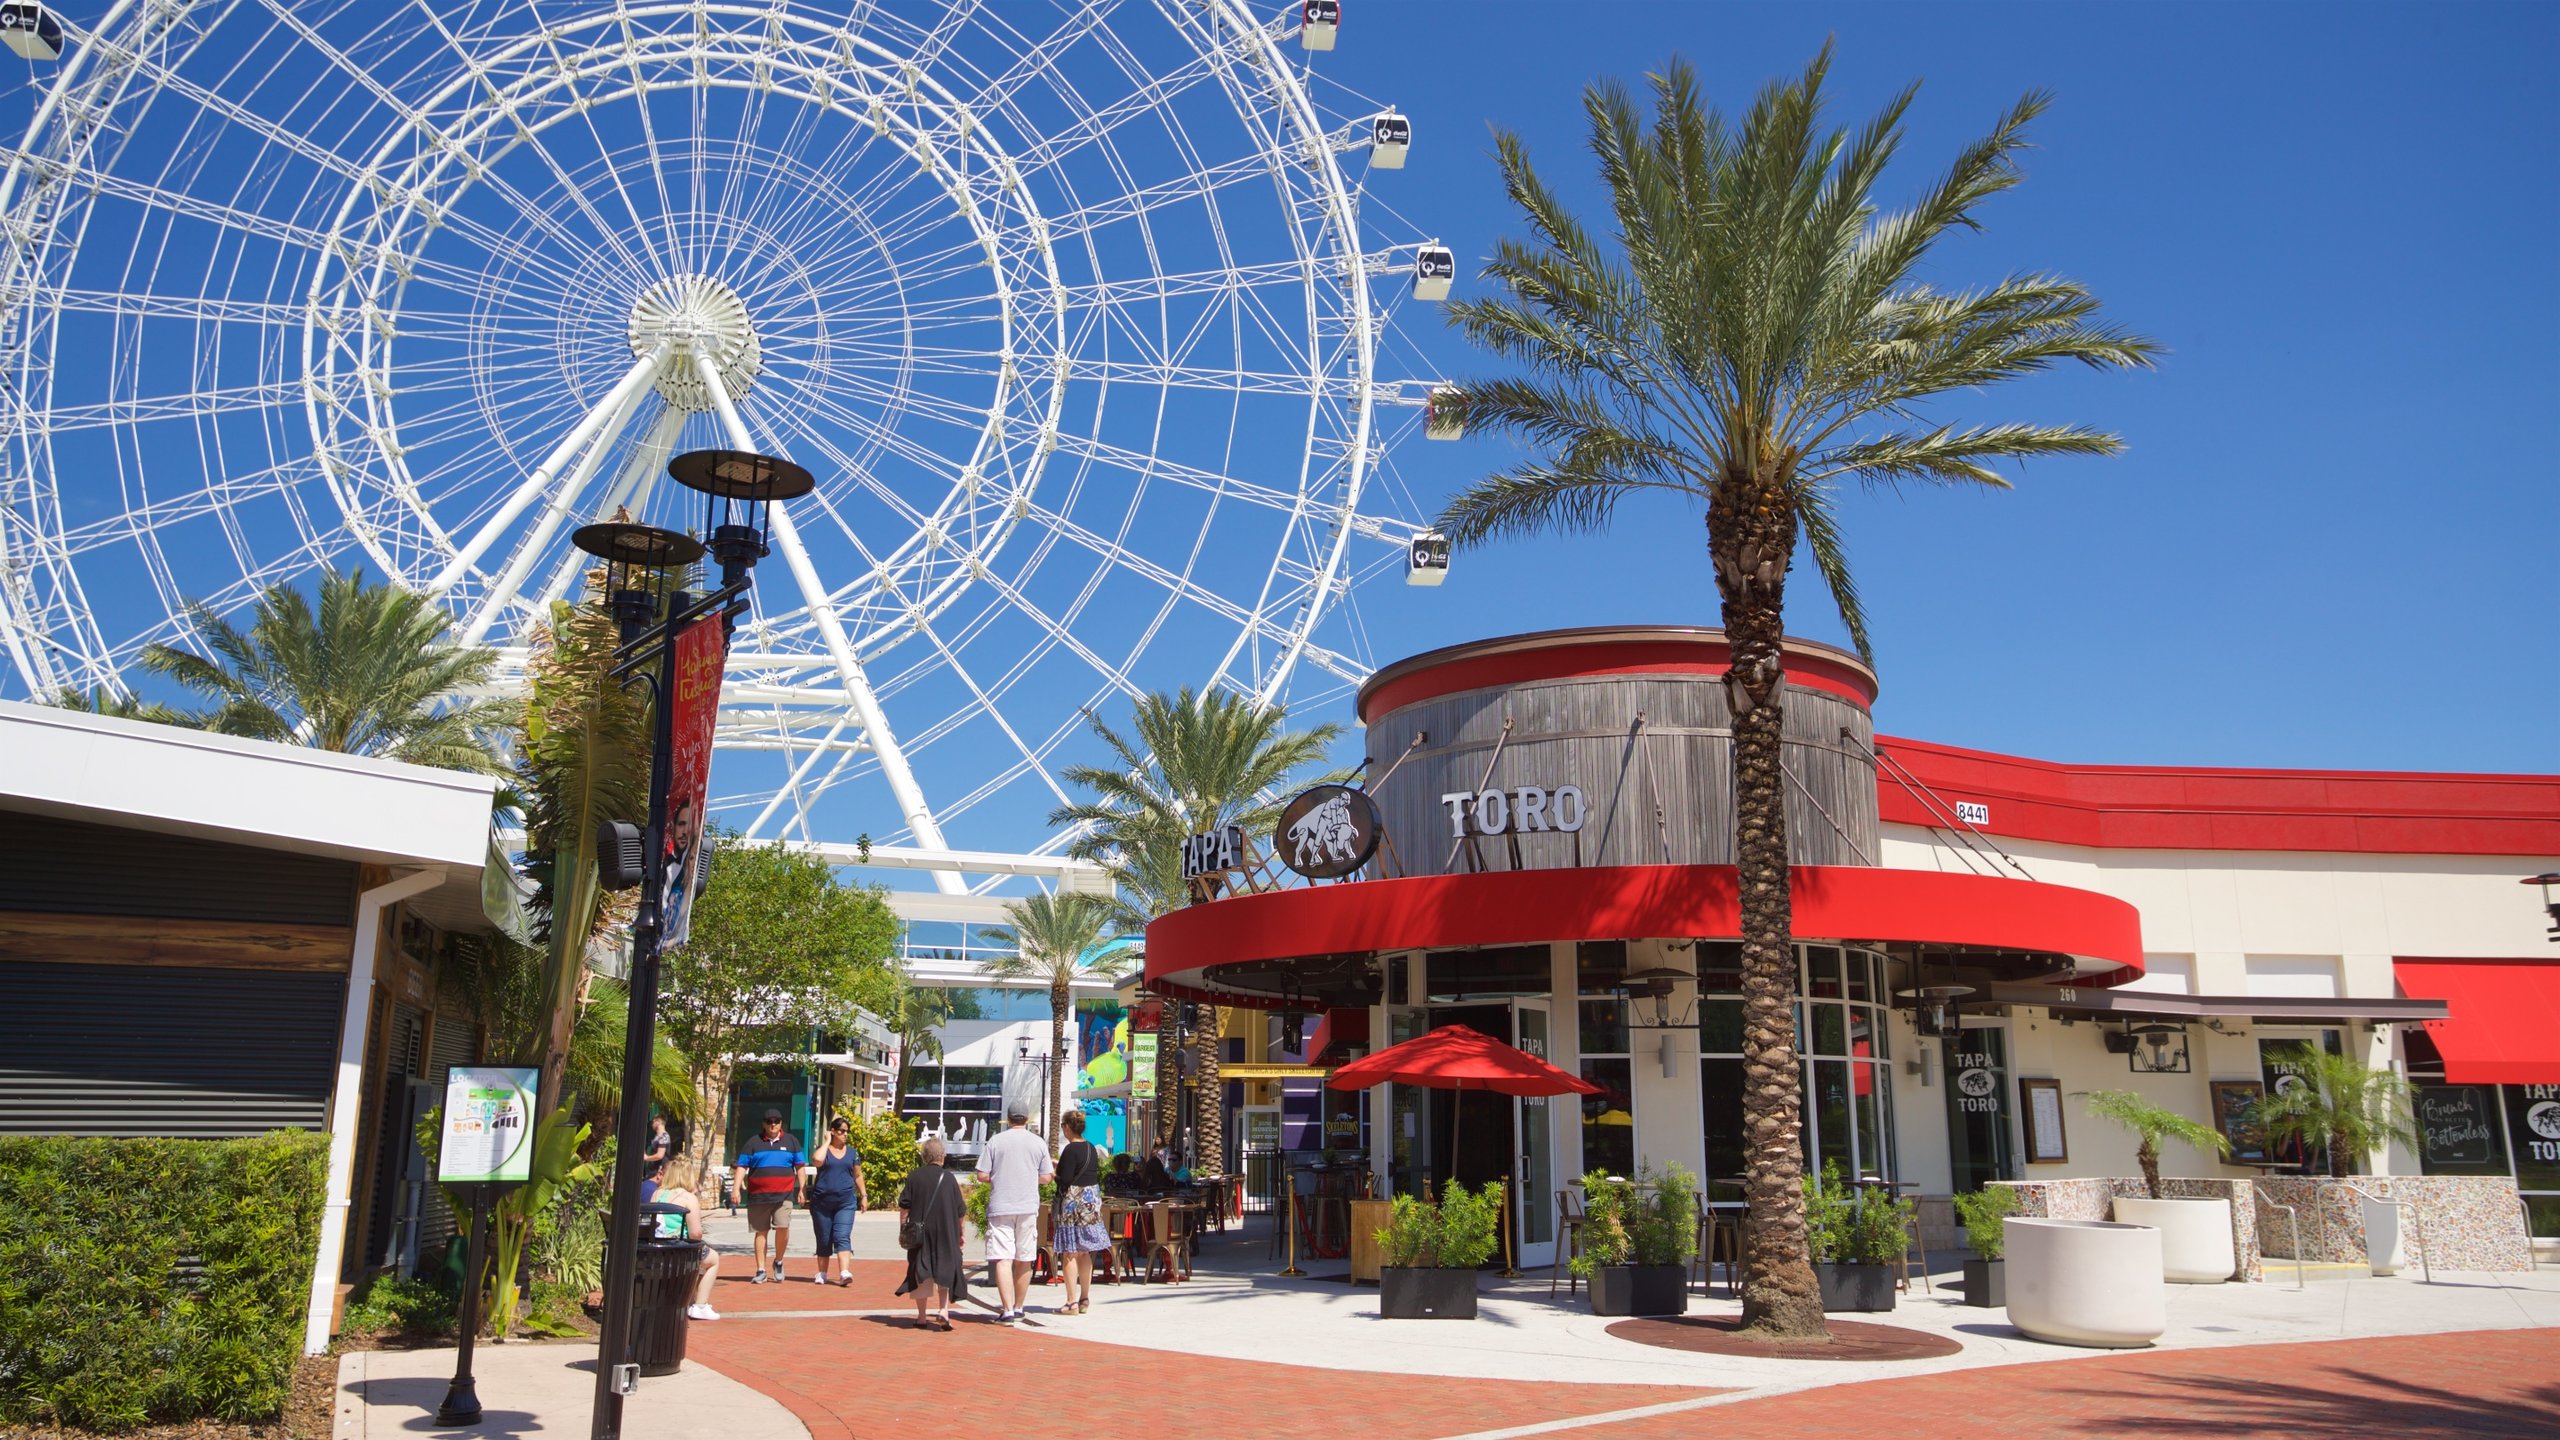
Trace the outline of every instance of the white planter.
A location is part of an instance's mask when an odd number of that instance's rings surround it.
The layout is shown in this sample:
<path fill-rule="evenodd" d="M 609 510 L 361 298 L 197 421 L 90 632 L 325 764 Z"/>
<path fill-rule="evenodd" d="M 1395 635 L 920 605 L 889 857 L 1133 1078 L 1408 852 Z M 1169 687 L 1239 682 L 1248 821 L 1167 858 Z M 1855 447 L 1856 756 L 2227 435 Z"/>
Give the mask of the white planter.
<path fill-rule="evenodd" d="M 2114 1218 L 2117 1222 L 2152 1227 L 2160 1232 L 2164 1278 L 2170 1282 L 2194 1284 L 2227 1282 L 2237 1267 L 2229 1200 L 2185 1197 L 2157 1199 L 2118 1196 L 2114 1201 Z"/>
<path fill-rule="evenodd" d="M 2360 1201 L 2369 1263 L 2372 1275 L 2381 1276 L 2395 1275 L 2407 1262 L 2400 1208 L 2394 1204 L 2366 1199 Z"/>
<path fill-rule="evenodd" d="M 2007 1313 L 2012 1324 L 2033 1339 L 2059 1344 L 2103 1348 L 2134 1348 L 2152 1344 L 2165 1330 L 2165 1287 L 2162 1277 L 2161 1232 L 2144 1226 L 2096 1221 L 2013 1218 L 2004 1220 Z"/>

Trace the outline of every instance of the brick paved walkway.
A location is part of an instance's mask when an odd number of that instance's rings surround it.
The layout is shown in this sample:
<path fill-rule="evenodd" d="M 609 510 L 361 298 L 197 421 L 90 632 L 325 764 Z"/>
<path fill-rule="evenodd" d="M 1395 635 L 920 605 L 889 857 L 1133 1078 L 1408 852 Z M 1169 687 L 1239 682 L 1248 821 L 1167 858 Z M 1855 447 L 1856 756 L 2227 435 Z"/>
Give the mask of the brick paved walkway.
<path fill-rule="evenodd" d="M 2560 1436 L 2560 1331 L 2536 1329 L 2311 1343 L 2179 1350 L 1974 1369 L 1832 1387 L 1569 1431 L 1590 1440 L 1665 1440 L 1721 1434 L 1867 1440 L 1877 1437 L 2200 1437 L 2234 1440 L 2343 1436 L 2464 1437 L 2504 1440 Z"/>
<path fill-rule="evenodd" d="M 908 1302 L 892 1295 L 904 1266 L 885 1261 L 857 1261 L 853 1287 L 822 1287 L 797 1278 L 779 1286 L 750 1284 L 746 1260 L 726 1256 L 713 1304 L 731 1319 L 690 1326 L 689 1357 L 778 1400 L 808 1425 L 813 1440 L 896 1440 L 921 1433 L 980 1433 L 1020 1440 L 1085 1440 L 1113 1429 L 1106 1416 L 1197 1411 L 1201 1396 L 1212 1396 L 1217 1414 L 1252 1418 L 1222 1428 L 1258 1440 L 1304 1440 L 1445 1435 L 1603 1413 L 1725 1393 L 1713 1389 L 1638 1385 L 1578 1385 L 1380 1375 L 1223 1359 L 1068 1339 L 1044 1331 L 1076 1325 L 1077 1319 L 1040 1314 L 1012 1331 L 965 1310 L 950 1335 L 906 1329 Z M 877 1311 L 895 1308 L 900 1313 L 784 1318 L 776 1311 Z M 1040 1286 L 1033 1305 L 1044 1308 L 1058 1292 Z M 794 1257 L 785 1268 L 805 1276 L 809 1262 Z"/>

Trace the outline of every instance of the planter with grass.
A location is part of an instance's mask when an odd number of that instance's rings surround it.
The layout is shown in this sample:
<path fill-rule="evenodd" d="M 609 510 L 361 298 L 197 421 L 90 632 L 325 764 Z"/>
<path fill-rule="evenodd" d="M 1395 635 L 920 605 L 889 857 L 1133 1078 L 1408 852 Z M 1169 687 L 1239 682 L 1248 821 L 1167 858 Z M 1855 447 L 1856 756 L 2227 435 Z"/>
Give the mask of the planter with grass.
<path fill-rule="evenodd" d="M 2252 1119 L 2273 1142 L 2298 1144 L 2305 1154 L 2321 1160 L 2332 1179 L 2349 1176 L 2355 1157 L 2369 1155 L 2396 1143 L 2414 1147 L 2420 1143 L 2408 1082 L 2393 1071 L 2369 1067 L 2349 1056 L 2330 1054 L 2307 1045 L 2297 1045 L 2282 1057 L 2302 1084 L 2267 1095 L 2252 1111 Z M 2394 1275 L 2408 1261 L 2398 1206 L 2360 1199 L 2369 1263 L 2375 1275 Z"/>
<path fill-rule="evenodd" d="M 2018 1199 L 2017 1191 L 2002 1187 L 1954 1196 L 1954 1205 L 1974 1255 L 1963 1264 L 1963 1289 L 1967 1306 L 1996 1309 L 2006 1305 L 2004 1220 L 2016 1211 Z"/>
<path fill-rule="evenodd" d="M 1880 1192 L 1862 1192 L 1844 1183 L 1837 1162 L 1828 1162 L 1819 1176 L 1807 1176 L 1803 1182 L 1808 1242 L 1825 1312 L 1883 1313 L 1896 1307 L 1896 1268 L 1907 1253 L 1917 1203 Z"/>
<path fill-rule="evenodd" d="M 1686 1312 L 1688 1268 L 1696 1243 L 1697 1181 L 1685 1168 L 1674 1164 L 1658 1171 L 1646 1166 L 1633 1185 L 1597 1170 L 1584 1176 L 1585 1212 L 1582 1252 L 1570 1262 L 1575 1273 L 1589 1279 L 1593 1314 L 1605 1316 L 1671 1316 Z"/>
<path fill-rule="evenodd" d="M 2084 1107 L 2091 1116 L 2117 1124 L 2138 1138 L 2137 1160 L 2148 1194 L 2140 1197 L 2120 1196 L 2114 1200 L 2114 1220 L 2159 1230 L 2164 1278 L 2174 1283 L 2207 1284 L 2227 1282 L 2238 1268 L 2230 1202 L 2220 1198 L 2164 1196 L 2161 1192 L 2159 1145 L 2175 1139 L 2209 1155 L 2227 1155 L 2230 1143 L 2219 1131 L 2123 1089 L 2084 1092 Z"/>
<path fill-rule="evenodd" d="M 1380 1314 L 1387 1319 L 1475 1319 L 1477 1314 L 1477 1273 L 1496 1251 L 1503 1208 L 1504 1185 L 1496 1181 L 1473 1193 L 1453 1181 L 1435 1206 L 1409 1195 L 1396 1197 L 1389 1225 L 1376 1233 L 1381 1250 Z"/>

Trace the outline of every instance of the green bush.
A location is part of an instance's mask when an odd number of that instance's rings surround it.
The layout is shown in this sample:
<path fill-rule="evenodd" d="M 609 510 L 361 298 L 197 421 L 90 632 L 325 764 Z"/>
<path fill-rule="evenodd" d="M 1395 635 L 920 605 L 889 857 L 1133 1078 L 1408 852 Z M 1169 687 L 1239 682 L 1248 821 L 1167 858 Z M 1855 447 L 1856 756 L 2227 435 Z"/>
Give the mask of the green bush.
<path fill-rule="evenodd" d="M 233 1420 L 272 1419 L 286 1402 L 299 1355 L 325 1191 L 327 1137 L 308 1132 L 281 1132 L 252 1139 L 217 1141 L 0 1136 L 0 1422 L 72 1424 L 103 1430 L 206 1417 Z"/>
<path fill-rule="evenodd" d="M 915 1121 L 887 1111 L 867 1118 L 853 1113 L 849 1105 L 837 1109 L 851 1121 L 850 1143 L 860 1159 L 869 1209 L 894 1209 L 901 1186 L 920 1161 Z"/>
<path fill-rule="evenodd" d="M 377 1278 L 349 1303 L 344 1313 L 342 1329 L 346 1332 L 387 1332 L 419 1339 L 450 1337 L 457 1324 L 457 1306 L 454 1294 L 439 1285 L 389 1274 Z"/>
<path fill-rule="evenodd" d="M 2003 1257 L 2005 1241 L 2004 1218 L 2016 1212 L 2019 1196 L 2015 1189 L 2003 1186 L 1955 1196 L 1954 1205 L 1972 1249 L 1985 1260 L 1997 1260 Z"/>
<path fill-rule="evenodd" d="M 553 1204 L 535 1215 L 529 1253 L 535 1276 L 573 1289 L 579 1297 L 603 1287 L 605 1255 L 608 1241 L 616 1142 L 609 1138 L 596 1148 L 592 1174 L 562 1182 Z"/>
<path fill-rule="evenodd" d="M 1684 1265 L 1695 1255 L 1698 1186 L 1694 1174 L 1676 1163 L 1659 1171 L 1646 1165 L 1632 1185 L 1597 1169 L 1584 1176 L 1585 1214 L 1581 1252 L 1571 1263 L 1575 1273 L 1588 1276 L 1600 1268 L 1633 1265 L 1653 1266 Z"/>
<path fill-rule="evenodd" d="M 1803 1180 L 1808 1247 L 1812 1259 L 1818 1263 L 1894 1264 L 1906 1253 L 1917 1211 L 1916 1201 L 1894 1198 L 1880 1190 L 1861 1190 L 1845 1183 L 1837 1161 L 1828 1161 L 1819 1176 L 1807 1175 Z"/>
<path fill-rule="evenodd" d="M 1452 1181 L 1436 1206 L 1408 1194 L 1396 1197 L 1388 1226 L 1375 1233 L 1381 1247 L 1381 1264 L 1396 1268 L 1477 1268 L 1492 1258 L 1499 1243 L 1504 1191 L 1502 1182 L 1490 1182 L 1472 1195 L 1462 1184 Z"/>

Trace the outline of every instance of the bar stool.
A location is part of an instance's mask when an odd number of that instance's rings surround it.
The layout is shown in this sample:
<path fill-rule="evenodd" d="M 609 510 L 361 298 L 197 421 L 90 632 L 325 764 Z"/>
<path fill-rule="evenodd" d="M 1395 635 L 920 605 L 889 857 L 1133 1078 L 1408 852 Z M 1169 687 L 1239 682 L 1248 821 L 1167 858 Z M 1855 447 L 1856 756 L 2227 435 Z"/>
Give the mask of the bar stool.
<path fill-rule="evenodd" d="M 1571 1269 L 1571 1261 L 1581 1256 L 1585 1218 L 1580 1199 L 1570 1186 L 1559 1188 L 1556 1193 L 1558 1212 L 1558 1234 L 1551 1267 L 1550 1294 L 1554 1295 L 1560 1277 L 1569 1277 L 1571 1286 L 1567 1294 L 1577 1294 L 1582 1276 Z"/>
<path fill-rule="evenodd" d="M 1187 1281 L 1190 1273 L 1183 1240 L 1177 1229 L 1173 1208 L 1168 1202 L 1150 1203 L 1145 1209 L 1149 1219 L 1142 1272 L 1151 1283 L 1154 1279 L 1158 1257 L 1162 1257 L 1167 1282 Z"/>

